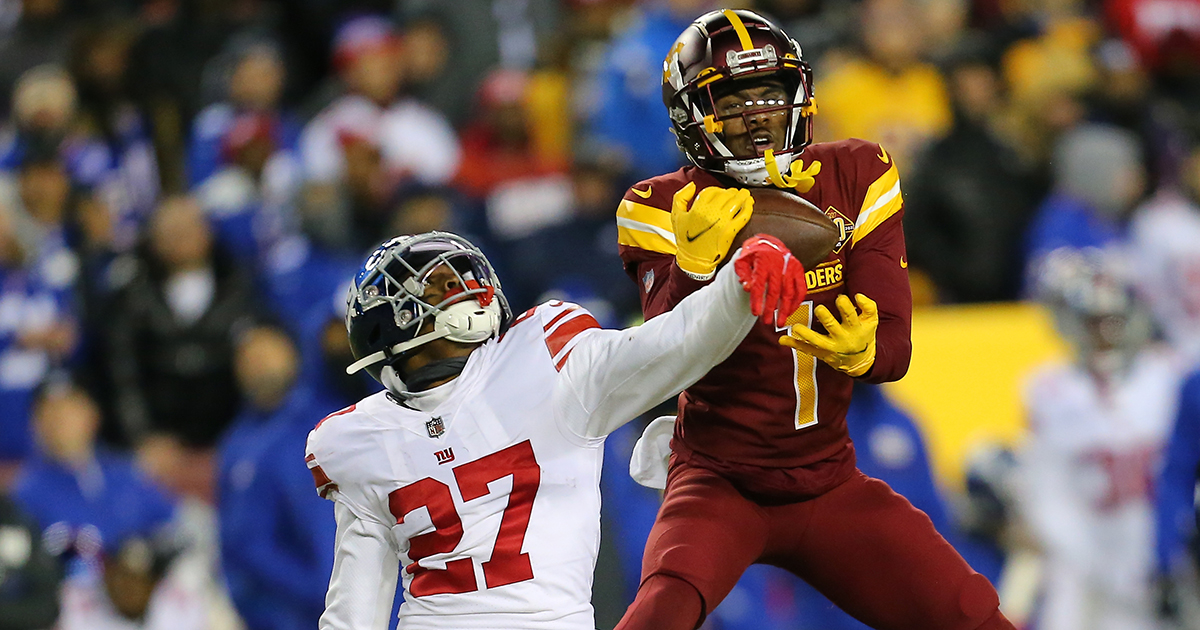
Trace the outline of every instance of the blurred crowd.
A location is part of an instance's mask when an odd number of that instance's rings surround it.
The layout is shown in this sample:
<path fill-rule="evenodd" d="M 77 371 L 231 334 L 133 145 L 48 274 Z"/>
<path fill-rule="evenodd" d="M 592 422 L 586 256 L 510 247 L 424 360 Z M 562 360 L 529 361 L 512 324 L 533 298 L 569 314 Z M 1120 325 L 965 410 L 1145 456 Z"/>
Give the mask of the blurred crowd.
<path fill-rule="evenodd" d="M 314 628 L 332 564 L 333 522 L 302 461 L 304 437 L 316 421 L 373 391 L 373 382 L 343 373 L 350 358 L 343 322 L 345 289 L 364 252 L 390 235 L 445 228 L 468 236 L 491 257 L 517 312 L 551 296 L 580 302 L 608 327 L 636 320 L 639 299 L 616 254 L 615 208 L 628 185 L 683 166 L 661 99 L 661 61 L 679 32 L 716 3 L 697 0 L 0 0 L 0 490 L 0 628 Z M 1187 376 L 1200 357 L 1200 0 L 761 0 L 737 3 L 773 18 L 800 43 L 815 72 L 817 142 L 857 136 L 882 143 L 903 172 L 909 269 L 918 306 L 1038 299 L 1051 307 L 1078 360 L 1031 377 L 1029 443 L 977 457 L 965 498 L 947 502 L 931 475 L 917 426 L 874 388 L 859 393 L 849 422 L 863 468 L 913 499 L 989 578 L 1035 584 L 1001 591 L 1040 630 L 1152 628 L 1186 618 L 1195 518 L 1192 491 L 1200 458 L 1200 376 Z M 623 474 L 637 426 L 610 439 L 605 486 L 606 548 L 597 582 L 599 622 L 611 625 L 631 596 L 657 498 Z M 714 628 L 861 628 L 785 575 L 754 570 L 708 623 Z"/>

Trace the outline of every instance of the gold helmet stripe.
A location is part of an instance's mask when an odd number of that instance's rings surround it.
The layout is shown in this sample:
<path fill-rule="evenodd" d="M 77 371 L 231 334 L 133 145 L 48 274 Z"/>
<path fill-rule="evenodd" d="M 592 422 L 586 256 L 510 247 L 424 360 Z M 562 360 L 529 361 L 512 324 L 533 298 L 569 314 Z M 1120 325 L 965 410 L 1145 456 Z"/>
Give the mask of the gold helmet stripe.
<path fill-rule="evenodd" d="M 754 47 L 748 31 L 738 15 L 729 9 L 724 9 L 722 12 L 732 25 L 739 39 L 743 51 L 748 51 L 753 49 Z"/>

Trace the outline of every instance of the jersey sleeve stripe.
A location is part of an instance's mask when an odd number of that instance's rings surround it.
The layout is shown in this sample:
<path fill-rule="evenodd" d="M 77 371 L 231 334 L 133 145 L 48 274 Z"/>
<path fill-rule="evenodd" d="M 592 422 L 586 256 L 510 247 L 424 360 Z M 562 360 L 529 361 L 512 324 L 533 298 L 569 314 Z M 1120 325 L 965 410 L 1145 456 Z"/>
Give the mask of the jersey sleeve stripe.
<path fill-rule="evenodd" d="M 554 317 L 551 321 L 544 325 L 544 331 L 548 332 L 558 324 L 562 320 L 574 312 L 578 310 L 578 306 L 571 305 Z"/>
<path fill-rule="evenodd" d="M 524 321 L 533 316 L 537 309 L 537 307 L 534 307 L 527 310 L 519 316 L 510 324 L 510 328 L 517 325 Z"/>
<path fill-rule="evenodd" d="M 856 221 L 851 243 L 851 247 L 871 232 L 888 218 L 900 210 L 903 204 L 898 171 L 894 164 L 869 187 Z"/>
<path fill-rule="evenodd" d="M 555 366 L 556 371 L 562 372 L 561 371 L 572 351 L 573 347 L 572 348 L 563 353 L 561 357 L 556 361 Z"/>
<path fill-rule="evenodd" d="M 319 465 L 312 464 L 310 469 L 318 494 L 323 498 L 327 498 L 328 493 L 334 491 L 338 491 L 338 486 L 327 476 Z"/>
<path fill-rule="evenodd" d="M 580 313 L 579 315 L 564 322 L 546 337 L 546 343 L 552 357 L 556 356 L 577 335 L 585 330 L 600 327 L 598 323 L 590 314 Z"/>
<path fill-rule="evenodd" d="M 348 407 L 328 415 L 320 420 L 313 429 L 314 431 L 320 428 L 321 425 L 326 421 L 334 417 L 348 413 L 355 410 L 357 402 L 356 404 L 352 404 Z"/>
<path fill-rule="evenodd" d="M 671 255 L 676 251 L 675 239 L 670 219 L 670 212 L 628 200 L 623 200 L 619 205 L 617 213 L 618 239 L 620 244 Z"/>

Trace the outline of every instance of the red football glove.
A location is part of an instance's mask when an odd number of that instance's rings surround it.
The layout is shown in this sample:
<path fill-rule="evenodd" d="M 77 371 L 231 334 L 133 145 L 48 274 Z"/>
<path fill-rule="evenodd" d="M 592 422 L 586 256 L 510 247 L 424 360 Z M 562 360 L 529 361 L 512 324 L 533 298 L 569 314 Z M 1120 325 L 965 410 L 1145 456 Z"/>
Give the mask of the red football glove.
<path fill-rule="evenodd" d="M 771 235 L 759 234 L 746 240 L 734 261 L 734 267 L 743 287 L 750 295 L 750 308 L 752 314 L 759 317 L 764 324 L 785 327 L 787 318 L 800 307 L 806 296 L 807 288 L 803 266 L 789 251 L 781 241 Z"/>

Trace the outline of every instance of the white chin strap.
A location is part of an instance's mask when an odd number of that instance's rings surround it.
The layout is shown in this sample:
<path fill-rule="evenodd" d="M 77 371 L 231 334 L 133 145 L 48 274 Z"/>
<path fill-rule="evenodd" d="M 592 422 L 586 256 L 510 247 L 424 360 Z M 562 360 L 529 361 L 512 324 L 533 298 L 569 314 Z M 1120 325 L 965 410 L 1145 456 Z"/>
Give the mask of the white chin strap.
<path fill-rule="evenodd" d="M 771 184 L 764 156 L 750 159 L 736 160 L 728 160 L 725 164 L 725 174 L 744 185 L 757 187 L 766 186 Z M 774 156 L 780 172 L 785 174 L 790 171 L 793 153 L 789 151 Z"/>
<path fill-rule="evenodd" d="M 373 353 L 354 362 L 346 368 L 346 374 L 353 374 L 364 368 L 387 359 L 389 353 L 393 356 L 438 339 L 444 338 L 461 343 L 479 343 L 487 340 L 500 330 L 501 314 L 498 302 L 494 300 L 487 306 L 482 306 L 476 300 L 472 299 L 453 304 L 439 311 L 435 317 L 433 331 L 395 345 L 385 351 Z"/>

